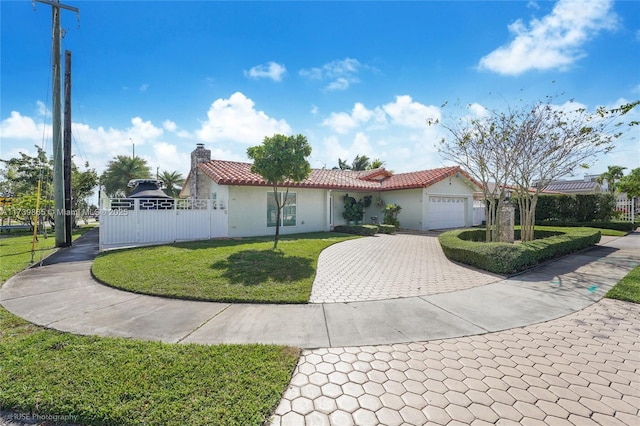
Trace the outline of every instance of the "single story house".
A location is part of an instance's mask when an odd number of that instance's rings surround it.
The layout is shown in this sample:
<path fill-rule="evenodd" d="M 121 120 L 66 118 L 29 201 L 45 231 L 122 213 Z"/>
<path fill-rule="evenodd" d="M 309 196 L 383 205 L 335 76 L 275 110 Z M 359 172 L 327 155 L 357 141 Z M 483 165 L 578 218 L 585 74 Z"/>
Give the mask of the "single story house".
<path fill-rule="evenodd" d="M 334 226 L 348 223 L 343 217 L 343 196 L 348 195 L 358 200 L 371 195 L 373 202 L 365 210 L 364 223 L 372 223 L 375 216 L 381 223 L 383 215 L 381 204 L 398 204 L 402 209 L 398 216 L 402 228 L 421 231 L 473 226 L 473 195 L 481 188 L 461 167 L 456 166 L 406 173 L 395 174 L 383 168 L 364 171 L 313 169 L 309 177 L 301 182 L 290 184 L 288 197 L 281 219 L 281 233 L 286 234 L 332 230 Z M 184 198 L 214 200 L 217 208 L 227 210 L 228 237 L 271 235 L 276 224 L 276 214 L 273 188 L 259 175 L 252 173 L 250 163 L 216 160 L 211 160 L 211 152 L 199 143 L 191 155 L 191 168 L 180 195 Z M 286 187 L 281 186 L 278 191 L 286 192 Z"/>

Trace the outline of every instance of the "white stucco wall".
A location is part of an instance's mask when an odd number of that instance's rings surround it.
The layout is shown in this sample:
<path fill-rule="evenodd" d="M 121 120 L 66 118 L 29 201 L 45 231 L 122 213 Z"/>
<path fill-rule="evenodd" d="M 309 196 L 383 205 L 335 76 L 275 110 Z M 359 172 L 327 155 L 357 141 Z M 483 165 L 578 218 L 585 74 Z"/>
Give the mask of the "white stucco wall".
<path fill-rule="evenodd" d="M 423 214 L 422 189 L 410 189 L 406 190 L 388 191 L 381 193 L 381 197 L 386 204 L 397 204 L 402 208 L 397 217 L 400 223 L 401 228 L 420 230 L 422 229 Z M 382 221 L 384 214 L 380 213 L 380 221 Z"/>
<path fill-rule="evenodd" d="M 273 191 L 269 188 L 265 187 L 239 186 L 220 186 L 228 189 L 229 237 L 243 237 L 269 235 L 275 234 L 275 227 L 267 227 L 267 193 Z M 327 204 L 327 190 L 321 189 L 307 189 L 291 188 L 290 192 L 297 193 L 296 226 L 280 226 L 280 234 L 291 234 L 309 232 L 328 231 Z"/>

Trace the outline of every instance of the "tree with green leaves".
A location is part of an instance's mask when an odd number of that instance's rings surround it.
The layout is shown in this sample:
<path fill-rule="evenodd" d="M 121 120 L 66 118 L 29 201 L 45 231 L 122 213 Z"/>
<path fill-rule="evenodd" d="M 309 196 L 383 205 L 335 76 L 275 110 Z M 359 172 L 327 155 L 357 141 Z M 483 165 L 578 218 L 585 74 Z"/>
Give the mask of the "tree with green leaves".
<path fill-rule="evenodd" d="M 109 162 L 106 169 L 100 177 L 100 183 L 103 187 L 106 195 L 111 198 L 126 197 L 133 190 L 127 186 L 129 181 L 133 179 L 147 179 L 151 178 L 151 169 L 147 164 L 146 160 L 140 157 L 134 157 L 119 155 Z"/>
<path fill-rule="evenodd" d="M 0 175 L 0 185 L 4 193 L 10 193 L 16 196 L 31 194 L 36 193 L 37 183 L 41 179 L 41 192 L 45 194 L 50 194 L 51 190 L 53 171 L 53 160 L 48 158 L 45 151 L 36 145 L 37 153 L 34 157 L 22 152 L 19 153 L 20 157 L 13 158 L 6 160 L 0 160 L 4 165 Z"/>
<path fill-rule="evenodd" d="M 338 158 L 338 165 L 337 169 L 344 170 L 362 171 L 376 169 L 384 166 L 384 162 L 378 158 L 370 160 L 368 156 L 364 155 L 356 155 L 350 166 L 345 160 Z"/>
<path fill-rule="evenodd" d="M 621 178 L 617 186 L 617 190 L 621 193 L 626 193 L 627 198 L 640 197 L 640 168 L 635 168 L 627 175 Z"/>
<path fill-rule="evenodd" d="M 604 173 L 600 174 L 596 180 L 598 184 L 602 185 L 606 180 L 608 187 L 608 191 L 613 194 L 616 192 L 617 183 L 624 175 L 624 171 L 627 167 L 615 166 L 608 166 L 608 170 Z"/>
<path fill-rule="evenodd" d="M 71 210 L 75 212 L 73 226 L 75 227 L 78 216 L 86 216 L 89 210 L 89 206 L 87 202 L 87 198 L 93 195 L 98 184 L 98 176 L 95 170 L 89 167 L 89 163 L 85 161 L 85 170 L 81 171 L 75 164 L 72 164 L 71 185 Z"/>
<path fill-rule="evenodd" d="M 21 152 L 20 157 L 12 158 L 8 160 L 0 160 L 5 165 L 0 172 L 0 188 L 5 196 L 12 196 L 16 199 L 9 211 L 16 213 L 10 217 L 31 224 L 31 218 L 17 213 L 28 211 L 35 211 L 36 204 L 40 205 L 38 211 L 43 212 L 53 207 L 52 188 L 53 162 L 40 147 L 36 146 L 37 153 L 34 157 Z M 71 168 L 71 193 L 72 197 L 71 204 L 68 208 L 74 212 L 87 211 L 86 198 L 92 195 L 98 183 L 97 172 L 89 167 L 89 163 L 85 162 L 85 170 L 81 171 L 72 161 Z M 37 204 L 37 185 L 39 179 L 41 182 L 40 199 Z"/>
<path fill-rule="evenodd" d="M 171 172 L 164 170 L 159 176 L 159 180 L 163 181 L 163 189 L 166 194 L 174 198 L 178 198 L 180 192 L 185 181 L 185 178 L 179 172 L 175 171 Z"/>
<path fill-rule="evenodd" d="M 548 97 L 545 101 L 519 107 L 511 107 L 504 111 L 488 111 L 482 116 L 469 119 L 467 115 L 458 125 L 443 125 L 454 137 L 442 140 L 441 151 L 445 157 L 459 164 L 483 185 L 487 217 L 487 241 L 495 241 L 500 234 L 500 210 L 508 188 L 516 190 L 520 211 L 521 237 L 524 242 L 534 239 L 535 209 L 539 194 L 554 180 L 570 174 L 580 167 L 585 167 L 599 154 L 609 152 L 614 146 L 615 142 L 623 133 L 620 117 L 632 110 L 640 101 L 633 102 L 614 109 L 599 108 L 593 113 L 581 106 L 571 109 L 569 103 L 561 107 L 553 103 L 556 97 Z M 638 124 L 632 121 L 629 126 Z"/>
<path fill-rule="evenodd" d="M 251 167 L 251 172 L 260 175 L 272 186 L 276 205 L 276 225 L 273 250 L 277 249 L 279 239 L 280 223 L 282 208 L 286 204 L 289 191 L 289 182 L 301 182 L 311 174 L 311 168 L 307 159 L 311 154 L 312 149 L 305 136 L 299 134 L 295 136 L 286 136 L 279 133 L 271 137 L 265 137 L 262 144 L 247 149 L 247 156 L 254 161 Z M 286 189 L 281 203 L 278 188 L 285 185 Z"/>

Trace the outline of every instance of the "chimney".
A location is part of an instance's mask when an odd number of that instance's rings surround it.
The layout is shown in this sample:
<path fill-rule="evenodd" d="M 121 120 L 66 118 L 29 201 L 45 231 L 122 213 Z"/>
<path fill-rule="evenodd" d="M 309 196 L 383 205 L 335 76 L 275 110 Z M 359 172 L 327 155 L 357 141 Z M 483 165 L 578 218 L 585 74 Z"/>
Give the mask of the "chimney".
<path fill-rule="evenodd" d="M 198 168 L 198 164 L 207 163 L 211 161 L 211 151 L 204 148 L 204 143 L 198 143 L 195 150 L 191 154 L 191 163 L 190 196 L 191 199 L 209 199 L 209 180 L 205 174 Z"/>

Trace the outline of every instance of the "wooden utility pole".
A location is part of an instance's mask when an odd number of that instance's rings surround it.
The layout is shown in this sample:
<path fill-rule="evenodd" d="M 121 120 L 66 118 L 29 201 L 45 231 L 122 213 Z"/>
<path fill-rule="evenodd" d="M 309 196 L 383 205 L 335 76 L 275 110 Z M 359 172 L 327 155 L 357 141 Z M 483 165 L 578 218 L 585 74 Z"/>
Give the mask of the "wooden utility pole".
<path fill-rule="evenodd" d="M 71 108 L 71 52 L 65 49 L 65 66 L 64 89 L 64 130 L 63 134 L 64 172 L 64 193 L 65 215 L 65 246 L 72 246 L 72 205 L 71 201 L 72 195 L 71 191 L 72 155 L 72 131 Z"/>
<path fill-rule="evenodd" d="M 61 39 L 60 14 L 61 8 L 79 13 L 78 9 L 73 7 L 61 4 L 58 0 L 35 0 L 35 2 L 47 4 L 52 7 L 52 31 L 53 35 L 52 52 L 52 95 L 53 103 L 52 107 L 53 147 L 54 174 L 53 179 L 54 212 L 55 234 L 55 243 L 56 247 L 63 247 L 66 245 L 65 218 L 66 215 L 64 187 L 63 157 L 62 126 L 61 83 Z"/>

